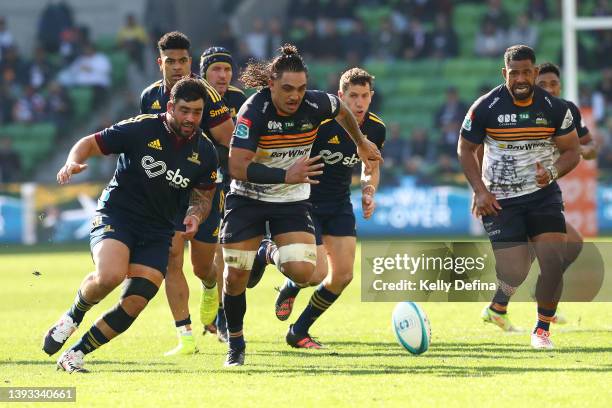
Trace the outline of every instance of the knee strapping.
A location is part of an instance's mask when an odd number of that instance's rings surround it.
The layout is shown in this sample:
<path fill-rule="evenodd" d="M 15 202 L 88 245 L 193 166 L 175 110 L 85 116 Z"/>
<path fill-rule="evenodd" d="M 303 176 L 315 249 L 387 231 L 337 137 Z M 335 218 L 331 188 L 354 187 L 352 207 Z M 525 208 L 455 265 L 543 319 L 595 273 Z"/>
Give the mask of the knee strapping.
<path fill-rule="evenodd" d="M 150 280 L 142 277 L 135 277 L 133 278 L 129 278 L 127 283 L 125 286 L 121 296 L 122 299 L 133 295 L 142 297 L 149 301 L 155 296 L 159 288 Z"/>
<path fill-rule="evenodd" d="M 223 248 L 223 258 L 226 265 L 233 268 L 241 270 L 251 270 L 257 251 L 238 250 L 236 249 Z"/>
<path fill-rule="evenodd" d="M 103 316 L 103 319 L 109 327 L 117 333 L 121 333 L 127 330 L 135 320 L 135 317 L 130 316 L 123 308 L 119 303 L 113 309 Z"/>
<path fill-rule="evenodd" d="M 278 247 L 279 257 L 279 261 L 280 265 L 281 265 L 287 262 L 307 262 L 316 265 L 316 245 L 314 244 L 295 243 Z"/>

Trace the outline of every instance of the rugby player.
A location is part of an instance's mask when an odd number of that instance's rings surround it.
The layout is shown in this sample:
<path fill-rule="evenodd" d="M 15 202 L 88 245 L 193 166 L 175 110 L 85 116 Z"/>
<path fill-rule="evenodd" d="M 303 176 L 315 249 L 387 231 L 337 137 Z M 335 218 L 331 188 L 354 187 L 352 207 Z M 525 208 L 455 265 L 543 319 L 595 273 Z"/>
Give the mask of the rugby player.
<path fill-rule="evenodd" d="M 572 115 L 574 123 L 580 143 L 580 153 L 583 159 L 588 160 L 592 160 L 596 158 L 598 153 L 598 147 L 583 120 L 579 108 L 572 102 L 568 100 L 562 99 L 568 106 Z M 536 81 L 536 85 L 542 88 L 554 96 L 560 98 L 561 92 L 560 69 L 549 61 L 539 65 L 539 71 Z M 507 312 L 498 313 L 494 311 L 494 308 L 503 309 L 503 306 L 507 307 L 510 297 L 505 298 L 498 296 L 498 301 L 502 308 L 495 305 L 491 305 L 483 311 L 482 317 L 484 321 L 493 323 L 499 326 L 503 331 L 511 331 L 516 330 L 510 321 Z M 583 239 L 581 235 L 570 223 L 566 222 L 567 238 L 568 243 L 564 254 L 565 258 L 564 269 L 567 269 L 577 258 L 582 249 Z M 551 323 L 564 324 L 568 321 L 562 313 L 557 309 L 556 313 L 551 320 Z"/>
<path fill-rule="evenodd" d="M 322 122 L 310 156 L 321 156 L 325 166 L 323 174 L 318 178 L 319 183 L 312 186 L 309 200 L 312 205 L 311 213 L 315 227 L 317 250 L 316 272 L 310 283 L 319 284 L 308 305 L 294 324 L 290 327 L 285 339 L 291 347 L 320 349 L 323 345 L 308 334 L 309 329 L 316 319 L 330 307 L 352 280 L 356 245 L 356 232 L 355 217 L 350 199 L 350 188 L 354 166 L 360 162 L 355 145 L 337 121 L 329 119 Z M 368 110 L 372 99 L 374 77 L 361 68 L 352 68 L 343 73 L 340 78 L 338 95 L 354 115 L 364 136 L 382 149 L 385 140 L 386 128 L 381 119 Z M 362 164 L 362 202 L 363 218 L 371 218 L 375 208 L 374 196 L 379 182 L 378 163 L 374 163 L 370 176 L 366 174 Z M 278 320 L 287 320 L 292 311 L 294 301 L 301 288 L 287 278 L 279 293 L 274 307 Z M 251 274 L 261 276 L 266 264 L 273 263 L 278 256 L 278 250 L 272 240 L 263 239 Z"/>
<path fill-rule="evenodd" d="M 91 250 L 96 269 L 83 280 L 72 306 L 46 334 L 42 348 L 49 356 L 59 351 L 70 335 L 76 331 L 86 312 L 103 299 L 124 280 L 124 289 L 116 306 L 101 316 L 76 344 L 62 354 L 57 363 L 57 367 L 71 373 L 84 371 L 84 356 L 128 329 L 156 293 L 164 278 L 177 214 L 180 210 L 185 192 L 190 192 L 189 206 L 183 221 L 187 229 L 183 234 L 187 240 L 194 236 L 201 221 L 208 216 L 214 194 L 218 159 L 214 146 L 199 128 L 207 92 L 201 80 L 186 78 L 177 82 L 172 89 L 167 106 L 167 113 L 141 115 L 121 122 L 78 141 L 70 151 L 66 163 L 59 171 L 57 179 L 60 184 L 68 183 L 72 175 L 87 169 L 86 159 L 103 154 L 118 154 L 119 158 L 114 176 L 100 196 L 90 235 Z"/>
<path fill-rule="evenodd" d="M 229 345 L 225 366 L 244 365 L 245 345 L 243 333 L 243 320 L 246 309 L 245 291 L 254 259 L 268 221 L 271 235 L 278 246 L 279 259 L 277 264 L 282 273 L 299 285 L 308 284 L 314 272 L 316 261 L 314 227 L 309 212 L 308 198 L 310 194 L 310 184 L 319 184 L 312 177 L 322 174 L 320 156 L 308 157 L 321 123 L 325 120 L 335 118 L 346 129 L 349 136 L 357 146 L 357 154 L 364 161 L 369 175 L 373 161 L 382 160 L 375 144 L 365 139 L 350 109 L 336 96 L 319 91 L 307 90 L 307 68 L 294 45 L 285 45 L 280 48 L 280 54 L 268 63 L 249 62 L 240 79 L 248 87 L 264 87 L 248 99 L 239 111 L 230 149 L 229 170 L 232 177 L 231 190 L 227 197 L 221 235 L 225 265 L 223 303 L 228 327 Z"/>
<path fill-rule="evenodd" d="M 498 282 L 498 289 L 487 312 L 504 313 L 503 299 L 511 296 L 527 276 L 531 264 L 527 242 L 532 241 L 542 271 L 536 289 L 538 319 L 531 337 L 531 345 L 538 349 L 552 349 L 549 327 L 555 313 L 562 288 L 563 260 L 567 237 L 561 192 L 555 180 L 572 170 L 580 162 L 579 142 L 571 112 L 566 103 L 534 85 L 538 72 L 534 50 L 522 44 L 506 49 L 502 71 L 505 82 L 477 100 L 470 109 L 463 123 L 458 144 L 458 155 L 465 174 L 475 193 L 475 211 L 482 221 L 494 249 Z M 482 174 L 476 150 L 484 143 L 484 156 L 482 164 Z M 555 146 L 559 152 L 558 158 L 553 156 Z"/>
<path fill-rule="evenodd" d="M 216 315 L 219 299 L 216 284 L 216 271 L 213 263 L 215 251 L 218 246 L 218 237 L 222 203 L 222 189 L 218 184 L 211 212 L 189 244 L 194 274 L 202 281 L 202 291 L 200 301 L 200 320 L 204 326 L 212 323 Z M 185 240 L 182 233 L 184 226 L 182 222 L 187 205 L 187 198 L 176 220 L 176 230 L 172 243 L 165 286 L 168 301 L 177 329 L 178 345 L 164 354 L 168 356 L 192 354 L 198 351 L 191 327 L 191 321 L 188 304 L 189 298 L 189 288 L 183 270 Z M 184 34 L 176 31 L 164 34 L 158 42 L 159 55 L 157 62 L 163 77 L 146 88 L 141 95 L 141 113 L 157 113 L 165 111 L 169 91 L 175 82 L 181 78 L 191 75 L 190 41 Z M 202 130 L 213 138 L 222 161 L 226 161 L 229 143 L 233 127 L 229 111 L 218 92 L 207 82 L 203 80 L 207 93 L 201 126 Z"/>
<path fill-rule="evenodd" d="M 229 109 L 231 116 L 234 121 L 240 108 L 246 99 L 244 92 L 239 88 L 232 85 L 231 83 L 233 75 L 233 59 L 229 51 L 222 47 L 210 47 L 203 52 L 200 59 L 200 73 L 201 77 L 208 81 L 222 97 L 225 104 Z M 212 333 L 216 332 L 218 339 L 222 342 L 227 342 L 227 327 L 221 299 L 222 298 L 223 276 L 224 265 L 222 251 L 218 245 L 216 251 L 214 258 L 214 262 L 217 279 L 217 287 L 219 300 L 216 321 L 208 325 L 204 326 L 204 332 L 209 331 Z M 223 213 L 223 206 L 225 197 L 229 191 L 229 185 L 230 179 L 226 168 L 221 168 L 220 177 L 222 181 L 222 186 L 219 190 L 221 195 L 220 199 L 221 213 Z"/>

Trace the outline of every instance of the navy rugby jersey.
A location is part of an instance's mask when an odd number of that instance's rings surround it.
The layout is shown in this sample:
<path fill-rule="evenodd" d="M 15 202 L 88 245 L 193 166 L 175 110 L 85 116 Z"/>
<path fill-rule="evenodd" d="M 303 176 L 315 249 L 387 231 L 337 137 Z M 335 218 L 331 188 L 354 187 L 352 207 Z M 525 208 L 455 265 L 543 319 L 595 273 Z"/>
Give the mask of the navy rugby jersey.
<path fill-rule="evenodd" d="M 461 128 L 461 136 L 474 143 L 484 144 L 483 181 L 489 191 L 495 195 L 497 199 L 504 199 L 523 196 L 538 191 L 535 179 L 535 163 L 539 161 L 545 167 L 552 166 L 555 144 L 552 138 L 568 134 L 575 129 L 572 115 L 566 103 L 560 99 L 553 96 L 539 87 L 534 87 L 534 93 L 531 101 L 518 105 L 514 103 L 511 95 L 506 86 L 502 84 L 477 100 L 469 110 Z M 553 182 L 554 186 L 550 191 L 560 192 L 557 184 Z"/>
<path fill-rule="evenodd" d="M 118 123 L 97 133 L 95 137 L 101 151 L 105 154 L 119 154 L 116 170 L 112 179 L 102 193 L 98 202 L 98 211 L 119 211 L 147 227 L 173 230 L 175 218 L 187 193 L 194 187 L 205 189 L 214 188 L 218 163 L 216 151 L 211 141 L 200 131 L 196 131 L 188 140 L 177 136 L 168 125 L 165 114 L 144 114 Z"/>
<path fill-rule="evenodd" d="M 204 81 L 207 91 L 208 96 L 204 102 L 204 106 L 202 120 L 200 126 L 208 135 L 210 130 L 222 123 L 230 117 L 230 111 L 217 91 L 206 81 L 192 74 L 191 77 L 198 78 Z M 143 90 L 141 97 L 140 110 L 141 114 L 165 113 L 170 96 L 170 89 L 166 88 L 163 79 L 155 82 Z"/>
<path fill-rule="evenodd" d="M 307 90 L 301 104 L 295 114 L 288 116 L 280 115 L 272 103 L 270 89 L 264 88 L 248 98 L 240 110 L 231 143 L 233 147 L 243 148 L 256 152 L 253 161 L 274 168 L 289 169 L 300 157 L 309 156 L 320 125 L 325 119 L 334 119 L 340 109 L 340 101 L 337 96 L 320 91 Z M 268 202 L 294 202 L 308 199 L 310 194 L 310 183 L 294 184 L 260 184 L 237 180 L 232 180 L 230 193 Z"/>
<path fill-rule="evenodd" d="M 231 116 L 235 123 L 238 112 L 243 104 L 247 99 L 244 93 L 241 89 L 231 85 L 229 85 L 227 91 L 223 96 L 223 100 L 228 108 Z"/>
<path fill-rule="evenodd" d="M 361 162 L 357 154 L 357 147 L 343 127 L 336 120 L 327 120 L 322 123 L 312 149 L 311 156 L 321 155 L 324 163 L 323 174 L 317 178 L 321 183 L 312 185 L 310 199 L 312 201 L 338 201 L 349 198 L 353 171 L 354 166 Z M 386 127 L 380 118 L 371 112 L 367 112 L 363 122 L 360 126 L 361 132 L 381 150 L 385 141 Z"/>

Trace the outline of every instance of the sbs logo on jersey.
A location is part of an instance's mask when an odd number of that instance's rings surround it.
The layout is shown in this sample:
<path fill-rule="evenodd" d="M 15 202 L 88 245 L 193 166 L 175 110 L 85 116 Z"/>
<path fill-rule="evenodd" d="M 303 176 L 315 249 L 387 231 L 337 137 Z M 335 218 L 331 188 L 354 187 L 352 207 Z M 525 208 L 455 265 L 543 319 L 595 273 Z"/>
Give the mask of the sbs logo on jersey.
<path fill-rule="evenodd" d="M 187 188 L 191 179 L 182 176 L 180 173 L 180 169 L 174 170 L 167 170 L 167 166 L 165 162 L 161 161 L 156 161 L 152 156 L 144 156 L 141 161 L 141 164 L 149 178 L 154 178 L 165 173 L 166 175 L 165 179 L 169 181 L 170 186 L 177 188 Z"/>
<path fill-rule="evenodd" d="M 333 153 L 329 150 L 320 150 L 319 154 L 324 162 L 331 165 L 341 162 L 341 164 L 351 168 L 355 166 L 360 160 L 358 156 L 354 153 L 350 156 L 345 156 L 340 152 L 335 152 Z"/>

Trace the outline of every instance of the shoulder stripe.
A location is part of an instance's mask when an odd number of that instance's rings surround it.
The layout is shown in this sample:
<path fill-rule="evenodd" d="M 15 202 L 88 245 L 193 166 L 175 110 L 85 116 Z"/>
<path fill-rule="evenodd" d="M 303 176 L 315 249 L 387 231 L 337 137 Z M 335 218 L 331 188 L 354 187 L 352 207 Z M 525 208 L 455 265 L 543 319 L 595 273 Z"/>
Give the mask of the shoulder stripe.
<path fill-rule="evenodd" d="M 321 120 L 320 125 L 321 125 L 325 124 L 335 119 L 326 119 L 322 121 Z"/>
<path fill-rule="evenodd" d="M 207 81 L 203 79 L 202 80 L 207 90 L 209 95 L 214 103 L 221 101 L 221 97 L 219 94 L 211 84 Z"/>
<path fill-rule="evenodd" d="M 240 93 L 244 95 L 245 95 L 244 91 L 241 89 L 232 85 L 229 85 L 228 87 L 228 91 L 229 90 Z"/>
<path fill-rule="evenodd" d="M 386 126 L 382 120 L 376 115 L 370 112 L 369 115 L 369 119 L 382 125 L 386 127 Z"/>
<path fill-rule="evenodd" d="M 158 118 L 158 114 L 141 114 L 134 117 L 123 120 L 117 123 L 119 125 L 127 124 L 129 123 L 140 122 L 146 119 L 151 119 Z"/>

